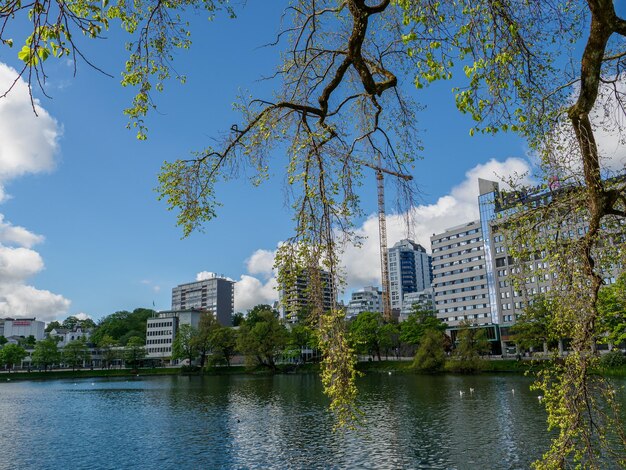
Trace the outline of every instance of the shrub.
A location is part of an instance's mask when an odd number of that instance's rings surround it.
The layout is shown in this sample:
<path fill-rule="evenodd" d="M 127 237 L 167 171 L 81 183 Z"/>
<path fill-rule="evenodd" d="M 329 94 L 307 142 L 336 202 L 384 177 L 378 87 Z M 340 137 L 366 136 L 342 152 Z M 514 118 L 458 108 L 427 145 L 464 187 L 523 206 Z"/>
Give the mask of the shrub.
<path fill-rule="evenodd" d="M 603 355 L 600 360 L 600 363 L 602 367 L 610 368 L 614 368 L 622 366 L 626 364 L 626 358 L 620 350 L 615 349 Z"/>

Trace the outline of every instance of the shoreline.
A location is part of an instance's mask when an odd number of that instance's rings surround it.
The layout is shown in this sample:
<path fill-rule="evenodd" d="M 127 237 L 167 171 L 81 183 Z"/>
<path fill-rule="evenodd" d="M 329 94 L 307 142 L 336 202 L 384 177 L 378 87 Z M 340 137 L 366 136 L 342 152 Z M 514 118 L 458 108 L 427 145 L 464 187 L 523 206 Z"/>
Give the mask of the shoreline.
<path fill-rule="evenodd" d="M 95 369 L 36 371 L 0 372 L 0 382 L 20 381 L 29 380 L 33 381 L 86 378 L 113 377 L 170 376 L 208 376 L 231 375 L 251 375 L 300 374 L 319 373 L 319 363 L 309 363 L 298 366 L 282 365 L 273 371 L 266 368 L 257 368 L 251 369 L 241 365 L 226 367 L 212 367 L 202 372 L 181 367 L 128 369 Z M 439 375 L 444 374 L 465 375 L 446 371 L 427 373 L 413 370 L 409 361 L 382 360 L 384 361 L 366 361 L 357 363 L 357 370 L 365 374 L 388 373 L 425 375 Z M 475 374 L 526 374 L 538 370 L 539 362 L 527 360 L 518 361 L 514 360 L 493 360 L 484 362 L 484 369 Z M 598 370 L 593 373 L 609 377 L 626 377 L 626 366 L 615 368 Z"/>

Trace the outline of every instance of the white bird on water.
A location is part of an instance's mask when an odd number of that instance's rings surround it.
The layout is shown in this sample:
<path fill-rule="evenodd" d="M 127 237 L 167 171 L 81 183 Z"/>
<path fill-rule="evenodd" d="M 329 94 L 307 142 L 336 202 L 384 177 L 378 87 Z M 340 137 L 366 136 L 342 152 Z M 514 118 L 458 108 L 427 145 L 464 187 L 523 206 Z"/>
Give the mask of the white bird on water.
<path fill-rule="evenodd" d="M 541 395 L 540 395 L 537 397 L 539 402 L 541 402 L 543 400 L 543 396 Z"/>
<path fill-rule="evenodd" d="M 511 391 L 514 396 L 515 393 L 515 389 L 512 389 Z"/>
<path fill-rule="evenodd" d="M 473 394 L 474 392 L 474 388 L 469 388 L 470 394 Z"/>
<path fill-rule="evenodd" d="M 459 394 L 462 398 L 464 394 L 464 393 L 461 389 L 459 392 Z"/>

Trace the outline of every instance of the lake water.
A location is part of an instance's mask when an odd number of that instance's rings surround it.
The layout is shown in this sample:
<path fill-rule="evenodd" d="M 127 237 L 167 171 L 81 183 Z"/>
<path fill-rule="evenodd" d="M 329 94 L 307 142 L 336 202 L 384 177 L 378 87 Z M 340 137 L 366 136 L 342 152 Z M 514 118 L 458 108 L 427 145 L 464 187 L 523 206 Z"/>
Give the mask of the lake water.
<path fill-rule="evenodd" d="M 540 456 L 549 444 L 544 411 L 536 392 L 529 391 L 530 378 L 513 375 L 452 376 L 372 375 L 359 379 L 360 403 L 365 414 L 363 426 L 358 431 L 332 432 L 333 422 L 317 375 L 195 377 L 142 377 L 131 379 L 90 379 L 0 383 L 0 469 L 211 469 L 215 468 L 260 469 L 366 468 L 377 469 L 419 468 L 438 469 L 523 469 Z"/>

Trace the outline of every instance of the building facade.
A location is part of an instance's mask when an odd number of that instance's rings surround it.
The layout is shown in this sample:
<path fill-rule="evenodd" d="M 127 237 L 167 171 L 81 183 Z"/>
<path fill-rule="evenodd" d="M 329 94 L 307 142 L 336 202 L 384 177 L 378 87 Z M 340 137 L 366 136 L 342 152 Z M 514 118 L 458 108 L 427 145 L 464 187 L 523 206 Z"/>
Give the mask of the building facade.
<path fill-rule="evenodd" d="M 149 359 L 157 359 L 170 360 L 172 353 L 172 345 L 179 327 L 186 324 L 196 328 L 198 327 L 202 315 L 208 312 L 197 309 L 189 309 L 187 310 L 165 311 L 159 312 L 153 317 L 147 319 L 146 332 L 146 357 Z"/>
<path fill-rule="evenodd" d="M 83 330 L 79 325 L 71 329 L 63 328 L 57 328 L 53 329 L 49 332 L 49 336 L 56 339 L 58 341 L 57 346 L 61 348 L 65 347 L 70 342 L 84 339 L 87 343 L 91 335 L 90 330 Z"/>
<path fill-rule="evenodd" d="M 214 315 L 222 326 L 230 326 L 232 323 L 232 316 L 234 312 L 234 281 L 223 277 L 216 276 L 211 278 L 199 281 L 178 285 L 172 289 L 172 311 L 179 311 L 195 309 L 210 312 Z"/>
<path fill-rule="evenodd" d="M 482 228 L 479 221 L 473 221 L 448 229 L 442 233 L 431 236 L 433 272 L 433 288 L 435 305 L 437 317 L 451 327 L 458 327 L 460 323 L 464 321 L 479 325 L 486 325 L 491 324 L 491 313 L 484 246 L 483 241 Z"/>
<path fill-rule="evenodd" d="M 0 319 L 0 336 L 4 336 L 5 338 L 14 337 L 21 337 L 26 338 L 32 335 L 37 341 L 44 339 L 45 335 L 45 322 L 36 320 L 36 318 L 22 318 L 18 319 L 8 318 Z"/>
<path fill-rule="evenodd" d="M 399 321 L 405 321 L 412 312 L 415 306 L 416 306 L 422 310 L 435 312 L 434 295 L 433 287 L 431 287 L 419 292 L 405 293 L 403 300 L 403 307 L 400 313 Z"/>
<path fill-rule="evenodd" d="M 402 309 L 404 295 L 409 293 L 419 292 L 431 287 L 432 278 L 433 274 L 431 262 L 431 258 L 427 253 L 425 248 L 409 239 L 405 239 L 396 243 L 393 247 L 388 249 L 388 264 L 391 308 L 399 313 Z"/>
<path fill-rule="evenodd" d="M 539 206 L 558 196 L 558 189 L 537 187 L 526 192 L 512 193 L 502 196 L 497 182 L 478 179 L 479 195 L 478 200 L 480 220 L 457 226 L 431 237 L 434 275 L 433 286 L 437 316 L 446 323 L 452 336 L 463 320 L 477 327 L 485 328 L 489 339 L 498 345 L 492 349 L 495 353 L 515 350 L 509 330 L 535 296 L 548 293 L 553 287 L 556 274 L 549 269 L 545 251 L 535 253 L 523 262 L 513 258 L 503 227 L 510 215 L 521 207 L 530 205 Z M 553 231 L 566 240 L 579 238 L 589 231 L 585 217 L 576 216 L 560 221 L 542 236 L 554 236 Z M 618 271 L 607 273 L 605 282 L 610 283 L 618 276 Z"/>
<path fill-rule="evenodd" d="M 279 310 L 281 319 L 290 323 L 298 323 L 299 317 L 307 315 L 312 308 L 314 303 L 313 282 L 313 278 L 307 270 L 303 270 L 294 277 L 293 282 L 290 286 L 281 285 L 279 291 L 280 306 Z M 319 269 L 317 275 L 321 283 L 322 307 L 324 311 L 332 309 L 336 302 L 336 294 L 332 277 L 329 272 Z"/>
<path fill-rule="evenodd" d="M 352 318 L 363 312 L 383 312 L 382 297 L 382 292 L 378 287 L 368 286 L 351 293 L 351 299 L 346 308 L 346 314 L 347 318 Z"/>

